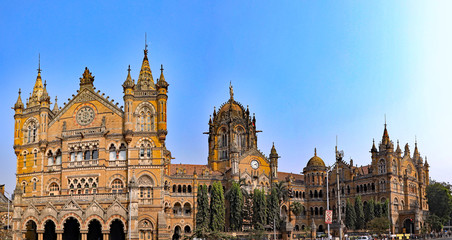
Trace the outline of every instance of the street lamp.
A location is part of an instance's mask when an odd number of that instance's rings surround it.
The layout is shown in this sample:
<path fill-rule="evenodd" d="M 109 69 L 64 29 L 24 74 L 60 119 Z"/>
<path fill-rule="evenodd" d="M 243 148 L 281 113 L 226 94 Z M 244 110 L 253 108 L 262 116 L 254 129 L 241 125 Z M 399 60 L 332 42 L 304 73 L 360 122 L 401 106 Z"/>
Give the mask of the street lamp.
<path fill-rule="evenodd" d="M 327 166 L 326 169 L 326 174 L 327 190 L 326 188 L 327 192 L 327 210 L 330 210 L 329 199 L 329 172 L 331 168 L 331 166 Z M 330 225 L 328 222 L 327 226 L 328 232 L 328 239 L 331 239 L 330 232 Z"/>

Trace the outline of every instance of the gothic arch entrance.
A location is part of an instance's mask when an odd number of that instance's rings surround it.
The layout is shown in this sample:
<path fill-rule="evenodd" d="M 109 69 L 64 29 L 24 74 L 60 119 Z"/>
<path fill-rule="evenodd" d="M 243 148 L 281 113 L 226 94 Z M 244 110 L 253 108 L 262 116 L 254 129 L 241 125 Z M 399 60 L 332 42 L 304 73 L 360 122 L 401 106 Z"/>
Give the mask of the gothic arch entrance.
<path fill-rule="evenodd" d="M 99 221 L 94 219 L 95 220 L 90 221 L 89 225 L 88 226 L 88 231 L 87 240 L 96 240 L 103 239 L 101 228 L 101 225 Z"/>
<path fill-rule="evenodd" d="M 56 240 L 57 238 L 56 232 L 55 231 L 56 227 L 54 222 L 50 220 L 48 220 L 45 224 L 44 228 L 44 232 L 43 239 L 50 240 Z"/>
<path fill-rule="evenodd" d="M 174 234 L 172 238 L 172 240 L 177 240 L 181 239 L 181 228 L 180 226 L 176 226 L 174 230 Z"/>
<path fill-rule="evenodd" d="M 80 240 L 80 225 L 76 218 L 71 217 L 69 218 L 68 218 L 64 224 L 63 240 Z"/>
<path fill-rule="evenodd" d="M 405 220 L 403 225 L 404 229 L 405 227 L 406 233 L 414 233 L 414 223 L 413 219 L 408 218 L 406 219 Z"/>
<path fill-rule="evenodd" d="M 31 220 L 29 220 L 26 225 L 26 240 L 37 240 L 37 226 L 35 222 Z"/>
<path fill-rule="evenodd" d="M 110 228 L 110 240 L 125 240 L 124 226 L 122 222 L 120 220 L 116 219 L 111 223 Z"/>

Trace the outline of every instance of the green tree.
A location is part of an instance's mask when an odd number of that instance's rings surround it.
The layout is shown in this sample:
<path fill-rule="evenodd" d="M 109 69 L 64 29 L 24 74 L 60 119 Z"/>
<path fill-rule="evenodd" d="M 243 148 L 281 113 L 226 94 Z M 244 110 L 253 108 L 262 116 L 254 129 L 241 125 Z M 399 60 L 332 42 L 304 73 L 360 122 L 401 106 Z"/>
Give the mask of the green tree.
<path fill-rule="evenodd" d="M 382 212 L 381 210 L 382 214 L 382 217 L 384 217 L 388 218 L 389 214 L 389 200 L 387 199 L 386 198 L 385 202 L 379 203 L 381 204 Z"/>
<path fill-rule="evenodd" d="M 266 223 L 267 217 L 267 212 L 265 195 L 263 190 L 255 189 L 253 195 L 253 223 L 254 229 L 259 230 L 263 230 Z"/>
<path fill-rule="evenodd" d="M 432 231 L 440 232 L 442 229 L 443 228 L 443 224 L 442 219 L 433 213 L 429 215 L 426 221 L 430 227 Z"/>
<path fill-rule="evenodd" d="M 374 232 L 378 234 L 386 233 L 390 226 L 390 222 L 389 222 L 388 218 L 382 217 L 378 217 L 380 218 L 375 218 L 368 223 L 368 228 Z"/>
<path fill-rule="evenodd" d="M 196 224 L 196 229 L 202 230 L 204 231 L 208 230 L 210 216 L 210 212 L 208 194 L 208 190 L 206 185 L 200 185 L 198 186 L 197 199 L 197 203 Z"/>
<path fill-rule="evenodd" d="M 374 219 L 375 215 L 374 205 L 374 201 L 372 198 L 371 200 L 367 202 L 368 203 L 364 205 L 364 209 L 365 221 L 366 223 Z"/>
<path fill-rule="evenodd" d="M 230 208 L 229 211 L 229 219 L 230 227 L 232 231 L 241 231 L 243 220 L 243 196 L 238 182 L 233 182 L 229 192 L 228 190 L 228 192 L 227 196 L 229 203 Z"/>
<path fill-rule="evenodd" d="M 433 181 L 432 180 L 426 189 L 426 194 L 428 202 L 430 212 L 441 218 L 442 223 L 446 223 L 450 219 L 452 211 L 452 198 L 450 190 L 446 183 L 440 183 Z"/>
<path fill-rule="evenodd" d="M 278 194 L 276 188 L 273 188 L 272 187 L 271 192 L 267 199 L 268 219 L 267 221 L 270 225 L 270 227 L 276 226 L 277 229 L 279 229 L 280 223 L 279 225 L 280 220 L 279 209 L 279 205 Z"/>
<path fill-rule="evenodd" d="M 213 183 L 211 192 L 210 213 L 210 229 L 213 231 L 224 231 L 225 219 L 225 204 L 223 192 L 223 188 L 221 183 L 217 181 Z"/>
<path fill-rule="evenodd" d="M 382 216 L 382 207 L 381 203 L 377 202 L 374 202 L 375 205 L 374 206 L 375 218 L 378 218 Z"/>
<path fill-rule="evenodd" d="M 294 215 L 295 216 L 299 216 L 303 210 L 303 207 L 301 203 L 299 202 L 293 202 L 290 207 L 291 210 Z"/>
<path fill-rule="evenodd" d="M 360 195 L 357 195 L 355 199 L 355 208 L 356 218 L 355 227 L 356 229 L 360 229 L 364 228 L 365 220 L 364 218 L 363 203 L 362 203 Z"/>
<path fill-rule="evenodd" d="M 288 194 L 288 189 L 287 182 L 283 181 L 275 183 L 273 183 L 273 188 L 275 188 L 277 192 L 278 196 L 278 199 L 281 206 L 281 203 L 287 201 L 289 197 Z"/>
<path fill-rule="evenodd" d="M 351 201 L 347 200 L 346 207 L 346 213 L 345 220 L 345 224 L 348 229 L 354 229 L 356 221 L 356 215 L 354 207 L 350 202 Z"/>

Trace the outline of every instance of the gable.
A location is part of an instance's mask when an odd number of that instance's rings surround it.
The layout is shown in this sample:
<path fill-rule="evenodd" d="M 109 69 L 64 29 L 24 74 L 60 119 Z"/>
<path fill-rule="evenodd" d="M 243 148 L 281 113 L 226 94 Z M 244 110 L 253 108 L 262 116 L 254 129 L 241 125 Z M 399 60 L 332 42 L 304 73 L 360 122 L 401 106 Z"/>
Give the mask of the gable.
<path fill-rule="evenodd" d="M 59 120 L 63 118 L 67 118 L 71 117 L 74 113 L 73 112 L 76 108 L 82 104 L 86 103 L 90 103 L 98 108 L 105 108 L 99 113 L 109 112 L 113 113 L 118 116 L 122 118 L 124 114 L 123 110 L 118 107 L 118 103 L 114 104 L 113 101 L 110 101 L 99 94 L 99 90 L 97 93 L 89 89 L 85 89 L 82 90 L 65 105 L 62 110 L 58 112 L 54 118 L 49 122 L 49 127 Z"/>

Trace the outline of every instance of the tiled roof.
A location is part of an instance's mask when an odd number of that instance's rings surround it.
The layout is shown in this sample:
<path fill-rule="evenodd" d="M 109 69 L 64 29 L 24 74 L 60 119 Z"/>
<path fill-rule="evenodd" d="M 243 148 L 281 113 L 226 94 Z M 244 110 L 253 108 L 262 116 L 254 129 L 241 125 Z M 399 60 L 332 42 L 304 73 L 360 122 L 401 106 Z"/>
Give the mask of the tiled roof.
<path fill-rule="evenodd" d="M 288 176 L 292 176 L 294 179 L 294 183 L 296 184 L 300 184 L 304 183 L 304 175 L 300 174 L 296 174 L 283 172 L 278 172 L 278 180 L 281 181 L 286 181 L 286 179 Z"/>
<path fill-rule="evenodd" d="M 211 169 L 206 165 L 185 164 L 184 164 L 171 164 L 170 167 L 170 175 L 193 175 L 196 170 L 197 176 L 202 176 L 203 174 L 206 170 L 210 171 L 210 175 L 221 175 L 221 173 L 217 171 L 211 171 Z"/>

